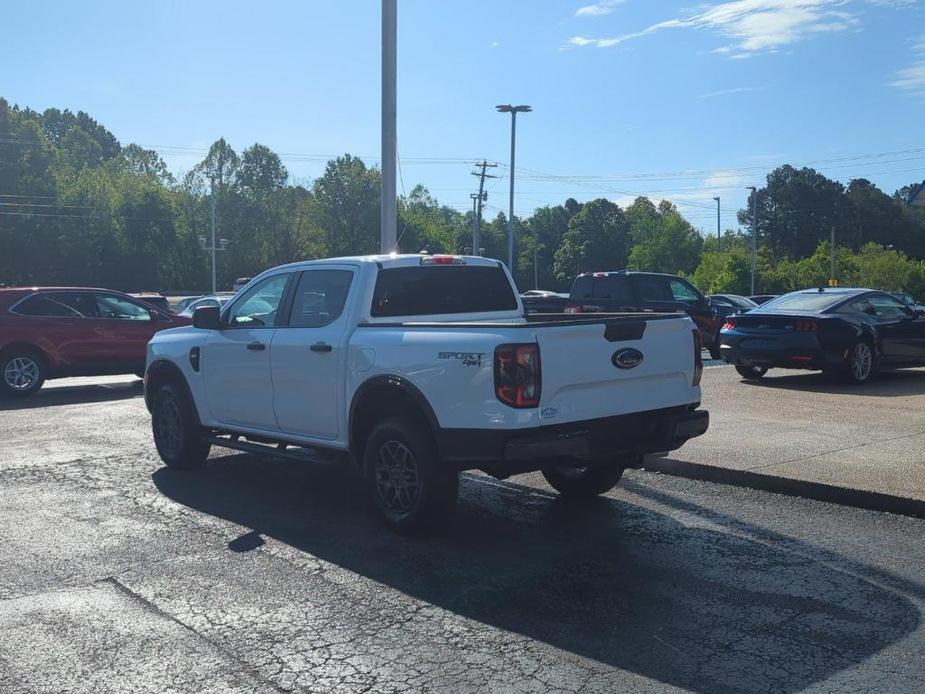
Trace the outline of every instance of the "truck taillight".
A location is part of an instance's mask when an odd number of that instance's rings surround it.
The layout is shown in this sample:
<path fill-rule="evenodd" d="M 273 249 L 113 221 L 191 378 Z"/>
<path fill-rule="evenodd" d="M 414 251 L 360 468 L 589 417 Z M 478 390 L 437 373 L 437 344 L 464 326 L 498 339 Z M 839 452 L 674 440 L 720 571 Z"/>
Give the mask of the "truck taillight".
<path fill-rule="evenodd" d="M 703 343 L 702 335 L 698 329 L 693 329 L 694 366 L 694 370 L 692 382 L 692 386 L 699 386 L 701 382 L 703 370 L 702 349 Z"/>
<path fill-rule="evenodd" d="M 496 396 L 502 403 L 515 408 L 533 408 L 539 405 L 541 393 L 541 371 L 539 347 L 535 342 L 524 344 L 510 344 L 498 346 L 495 351 L 494 378 Z"/>

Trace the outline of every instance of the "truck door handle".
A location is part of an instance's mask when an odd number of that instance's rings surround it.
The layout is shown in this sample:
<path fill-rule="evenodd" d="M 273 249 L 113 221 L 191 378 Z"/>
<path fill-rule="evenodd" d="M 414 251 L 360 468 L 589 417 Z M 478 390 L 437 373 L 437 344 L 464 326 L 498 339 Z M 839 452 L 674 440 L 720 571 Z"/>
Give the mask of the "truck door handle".
<path fill-rule="evenodd" d="M 318 352 L 325 352 L 323 353 L 331 352 L 333 348 L 330 344 L 320 342 L 314 344 L 310 346 L 311 351 Z"/>
<path fill-rule="evenodd" d="M 252 342 L 247 345 L 247 349 L 251 351 L 262 351 L 266 349 L 265 344 L 258 342 Z"/>

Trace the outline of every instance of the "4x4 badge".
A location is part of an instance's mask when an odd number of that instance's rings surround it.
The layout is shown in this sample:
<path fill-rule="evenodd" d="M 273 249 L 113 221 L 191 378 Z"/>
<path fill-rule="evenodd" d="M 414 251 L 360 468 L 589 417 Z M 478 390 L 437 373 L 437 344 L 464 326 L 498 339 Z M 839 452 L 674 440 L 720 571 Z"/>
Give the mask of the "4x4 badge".
<path fill-rule="evenodd" d="M 639 350 L 632 348 L 625 348 L 613 353 L 611 360 L 613 365 L 618 368 L 623 369 L 631 369 L 636 367 L 642 363 L 644 358 L 643 354 Z"/>

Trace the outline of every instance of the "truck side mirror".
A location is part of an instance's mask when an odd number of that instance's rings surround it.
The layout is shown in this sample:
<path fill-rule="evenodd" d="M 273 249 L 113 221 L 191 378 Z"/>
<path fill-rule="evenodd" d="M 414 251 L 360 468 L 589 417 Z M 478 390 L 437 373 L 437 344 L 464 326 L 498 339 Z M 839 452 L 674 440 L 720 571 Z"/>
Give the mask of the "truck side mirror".
<path fill-rule="evenodd" d="M 197 328 L 209 330 L 220 330 L 220 308 L 217 306 L 202 306 L 195 309 L 193 316 L 193 326 Z"/>

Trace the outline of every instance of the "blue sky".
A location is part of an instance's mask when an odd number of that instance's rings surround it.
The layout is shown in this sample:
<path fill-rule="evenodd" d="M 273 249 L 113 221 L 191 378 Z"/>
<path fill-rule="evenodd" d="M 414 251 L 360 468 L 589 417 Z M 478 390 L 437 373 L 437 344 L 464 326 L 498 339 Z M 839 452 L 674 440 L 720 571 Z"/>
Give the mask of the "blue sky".
<path fill-rule="evenodd" d="M 887 191 L 925 177 L 925 2 L 918 0 L 740 0 L 699 4 L 666 0 L 440 0 L 399 0 L 399 151 L 404 189 L 423 182 L 440 201 L 465 211 L 476 182 L 468 161 L 508 161 L 509 118 L 493 111 L 497 103 L 528 103 L 535 111 L 518 118 L 517 213 L 549 203 L 604 196 L 625 204 L 636 192 L 671 199 L 698 228 L 715 229 L 714 195 L 722 196 L 724 226 L 734 226 L 734 211 L 745 203 L 744 185 L 760 185 L 768 170 L 779 163 L 810 164 L 835 178 L 868 177 Z M 305 181 L 319 174 L 327 157 L 348 151 L 374 161 L 379 152 L 379 0 L 315 0 L 299 2 L 73 2 L 7 3 L 0 26 L 0 96 L 38 110 L 53 106 L 87 111 L 123 141 L 158 148 L 174 172 L 189 170 L 212 141 L 224 135 L 238 151 L 258 140 L 281 153 L 293 179 Z M 507 206 L 507 178 L 490 182 L 489 217 Z"/>

